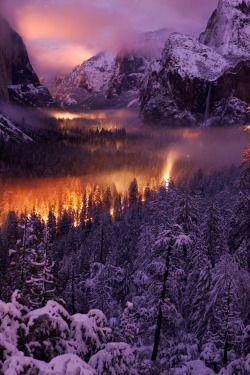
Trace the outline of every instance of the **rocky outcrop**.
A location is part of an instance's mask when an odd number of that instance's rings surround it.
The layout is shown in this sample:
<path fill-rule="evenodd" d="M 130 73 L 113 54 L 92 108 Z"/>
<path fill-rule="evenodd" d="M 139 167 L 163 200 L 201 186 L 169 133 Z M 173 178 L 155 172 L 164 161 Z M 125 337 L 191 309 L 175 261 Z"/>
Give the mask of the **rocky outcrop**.
<path fill-rule="evenodd" d="M 39 80 L 30 63 L 26 48 L 20 36 L 13 30 L 12 30 L 7 21 L 0 16 L 0 101 L 23 104 L 35 107 L 46 106 L 50 106 L 54 104 L 54 102 L 48 90 L 40 84 Z"/>
<path fill-rule="evenodd" d="M 243 124 L 247 121 L 245 109 L 249 100 L 250 71 L 249 40 L 246 36 L 249 20 L 246 15 L 249 11 L 249 2 L 238 0 L 220 0 L 218 8 L 213 14 L 208 23 L 206 31 L 198 39 L 177 33 L 172 34 L 167 41 L 160 60 L 152 64 L 151 71 L 140 96 L 141 112 L 145 122 L 157 124 L 188 126 L 194 124 L 212 125 Z"/>
<path fill-rule="evenodd" d="M 210 18 L 205 32 L 200 35 L 199 41 L 211 47 L 232 62 L 236 62 L 245 58 L 250 60 L 250 40 L 249 36 L 250 30 L 250 4 L 249 0 L 219 0 L 218 6 Z"/>
<path fill-rule="evenodd" d="M 160 61 L 152 66 L 152 71 L 149 77 L 148 82 L 141 94 L 141 108 L 145 120 L 150 123 L 173 125 L 190 125 L 204 120 L 206 109 L 206 101 L 209 89 L 209 82 L 218 78 L 226 69 L 228 65 L 225 59 L 210 48 L 198 42 L 197 39 L 177 33 L 173 33 L 169 38 L 166 44 Z"/>
<path fill-rule="evenodd" d="M 125 105 L 131 106 L 138 99 L 139 91 L 147 74 L 149 65 L 149 60 L 145 56 L 139 55 L 135 52 L 121 51 L 116 58 L 115 68 L 112 76 L 107 88 L 106 95 L 111 104 L 112 105 L 127 106 Z"/>

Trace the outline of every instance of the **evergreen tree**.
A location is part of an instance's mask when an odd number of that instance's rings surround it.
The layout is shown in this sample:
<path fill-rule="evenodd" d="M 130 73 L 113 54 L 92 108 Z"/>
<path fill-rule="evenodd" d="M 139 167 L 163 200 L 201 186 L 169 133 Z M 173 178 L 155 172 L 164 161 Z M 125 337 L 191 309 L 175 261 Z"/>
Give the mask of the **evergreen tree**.
<path fill-rule="evenodd" d="M 163 278 L 161 294 L 159 304 L 155 334 L 153 351 L 152 354 L 152 360 L 156 360 L 157 356 L 160 339 L 163 317 L 163 312 L 164 306 L 167 310 L 176 309 L 170 305 L 167 296 L 167 283 L 170 276 L 170 272 L 172 265 L 173 258 L 178 258 L 178 253 L 183 246 L 191 242 L 190 238 L 183 233 L 181 227 L 175 224 L 171 229 L 164 230 L 159 233 L 156 243 L 156 248 L 160 249 L 160 251 L 163 255 L 165 259 L 165 266 L 163 269 Z M 167 306 L 165 307 L 165 303 Z"/>
<path fill-rule="evenodd" d="M 217 203 L 214 200 L 210 205 L 202 223 L 202 230 L 204 238 L 206 242 L 206 246 L 208 250 L 208 256 L 211 261 L 213 267 L 221 256 L 226 250 L 226 236 L 227 236 L 224 224 L 223 219 L 220 213 L 220 210 Z"/>
<path fill-rule="evenodd" d="M 49 233 L 48 223 L 43 231 L 41 242 L 38 247 L 36 252 L 33 252 L 33 256 L 31 262 L 31 277 L 25 281 L 30 287 L 30 298 L 32 306 L 45 306 L 47 301 L 53 298 L 55 292 L 54 281 L 53 269 L 54 265 L 53 256 L 53 250 L 51 242 L 51 238 Z"/>
<path fill-rule="evenodd" d="M 211 289 L 207 312 L 210 316 L 210 338 L 215 342 L 217 346 L 223 348 L 224 353 L 223 358 L 223 363 L 226 364 L 228 359 L 228 353 L 231 348 L 238 349 L 240 342 L 240 335 L 242 334 L 243 320 L 245 316 L 243 308 L 246 305 L 241 301 L 247 298 L 249 301 L 250 291 L 249 287 L 250 283 L 249 273 L 242 269 L 232 256 L 226 252 L 221 257 L 219 262 L 215 265 L 212 276 L 212 289 Z"/>

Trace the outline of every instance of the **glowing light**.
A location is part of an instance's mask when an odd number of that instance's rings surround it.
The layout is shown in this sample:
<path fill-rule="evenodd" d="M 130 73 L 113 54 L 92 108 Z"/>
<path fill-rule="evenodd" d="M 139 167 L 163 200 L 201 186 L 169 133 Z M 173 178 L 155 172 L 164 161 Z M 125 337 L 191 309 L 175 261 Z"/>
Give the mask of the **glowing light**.
<path fill-rule="evenodd" d="M 91 112 L 77 113 L 65 111 L 55 111 L 47 110 L 46 113 L 47 113 L 51 116 L 57 119 L 71 120 L 83 118 L 83 119 L 92 120 L 99 120 L 106 119 L 107 115 L 103 112 Z"/>
<path fill-rule="evenodd" d="M 190 140 L 199 138 L 201 134 L 199 131 L 195 131 L 187 129 L 186 128 L 183 132 L 183 138 L 186 139 L 190 139 Z"/>
<path fill-rule="evenodd" d="M 167 187 L 169 185 L 169 181 L 172 175 L 172 170 L 175 159 L 176 161 L 176 156 L 174 152 L 172 151 L 170 151 L 167 157 L 167 159 L 165 167 L 163 176 L 163 180 L 165 181 Z"/>

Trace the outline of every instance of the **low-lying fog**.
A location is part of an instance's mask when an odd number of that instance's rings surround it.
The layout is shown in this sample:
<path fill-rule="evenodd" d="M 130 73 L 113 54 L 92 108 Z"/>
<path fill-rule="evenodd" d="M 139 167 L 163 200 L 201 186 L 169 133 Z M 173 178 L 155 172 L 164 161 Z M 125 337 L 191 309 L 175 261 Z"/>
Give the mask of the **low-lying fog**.
<path fill-rule="evenodd" d="M 249 134 L 242 128 L 237 127 L 223 128 L 180 128 L 174 129 L 143 126 L 136 112 L 120 110 L 116 111 L 78 113 L 72 113 L 60 111 L 50 111 L 49 115 L 57 119 L 56 123 L 61 132 L 84 140 L 79 142 L 75 147 L 87 149 L 93 157 L 90 161 L 84 173 L 71 172 L 69 176 L 61 178 L 56 177 L 30 180 L 13 180 L 4 189 L 2 201 L 2 213 L 11 210 L 23 210 L 24 205 L 31 211 L 34 205 L 41 216 L 45 216 L 52 204 L 58 214 L 60 202 L 64 202 L 60 209 L 73 206 L 77 211 L 81 206 L 83 191 L 94 192 L 96 184 L 103 190 L 109 186 L 114 194 L 118 193 L 125 194 L 133 178 L 137 178 L 140 192 L 142 192 L 148 182 L 151 187 L 161 183 L 165 179 L 171 178 L 178 184 L 185 182 L 200 168 L 205 174 L 224 166 L 239 165 L 245 148 L 250 140 Z M 124 133 L 117 133 L 117 129 L 125 129 Z M 110 130 L 110 133 L 101 132 L 101 129 Z"/>

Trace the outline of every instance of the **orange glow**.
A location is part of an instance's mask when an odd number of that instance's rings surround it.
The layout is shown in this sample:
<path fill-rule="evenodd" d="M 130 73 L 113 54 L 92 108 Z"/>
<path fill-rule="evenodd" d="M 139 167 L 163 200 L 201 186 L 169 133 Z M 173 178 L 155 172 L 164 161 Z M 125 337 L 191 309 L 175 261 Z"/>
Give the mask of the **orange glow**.
<path fill-rule="evenodd" d="M 56 72 L 69 73 L 75 66 L 83 63 L 83 61 L 87 60 L 93 56 L 97 52 L 77 43 L 65 43 L 57 47 L 53 47 L 39 43 L 32 44 L 29 48 L 31 52 L 31 58 L 35 68 L 39 71 L 44 71 L 45 67 L 49 66 L 51 70 Z M 37 56 L 40 56 L 38 61 Z"/>
<path fill-rule="evenodd" d="M 66 119 L 70 120 L 82 118 L 83 119 L 95 120 L 99 120 L 106 119 L 107 117 L 107 115 L 103 112 L 99 112 L 87 113 L 89 112 L 81 113 L 76 113 L 64 111 L 50 111 L 50 110 L 46 112 L 51 116 L 57 119 Z"/>
<path fill-rule="evenodd" d="M 70 176 L 65 178 L 50 178 L 38 180 L 22 181 L 18 180 L 8 186 L 3 194 L 1 209 L 1 223 L 4 219 L 9 211 L 14 211 L 19 214 L 26 209 L 30 213 L 35 209 L 36 214 L 42 219 L 46 221 L 50 210 L 53 209 L 55 216 L 59 219 L 65 210 L 71 209 L 74 214 L 74 221 L 73 226 L 78 227 L 80 214 L 83 204 L 83 196 L 86 191 L 86 203 L 92 193 L 94 203 L 95 201 L 97 204 L 99 199 L 103 199 L 105 189 L 110 185 L 113 199 L 116 193 L 122 194 L 122 198 L 128 190 L 129 185 L 135 176 L 134 172 L 124 171 L 120 171 L 96 176 L 88 176 L 80 178 Z M 146 184 L 146 177 L 140 174 L 137 178 L 139 190 L 143 193 L 143 188 Z M 111 216 L 115 212 L 111 208 Z M 87 185 L 85 181 L 91 181 Z"/>
<path fill-rule="evenodd" d="M 200 137 L 201 133 L 198 131 L 194 131 L 190 129 L 185 129 L 183 132 L 183 138 L 186 139 L 196 139 Z"/>
<path fill-rule="evenodd" d="M 172 171 L 174 163 L 175 159 L 176 161 L 176 156 L 174 152 L 172 151 L 170 151 L 167 157 L 166 163 L 164 171 L 163 178 L 166 183 L 167 187 L 169 183 L 169 179 L 172 177 Z"/>

